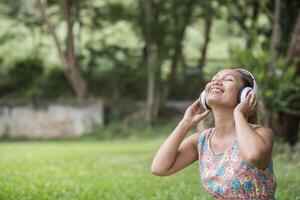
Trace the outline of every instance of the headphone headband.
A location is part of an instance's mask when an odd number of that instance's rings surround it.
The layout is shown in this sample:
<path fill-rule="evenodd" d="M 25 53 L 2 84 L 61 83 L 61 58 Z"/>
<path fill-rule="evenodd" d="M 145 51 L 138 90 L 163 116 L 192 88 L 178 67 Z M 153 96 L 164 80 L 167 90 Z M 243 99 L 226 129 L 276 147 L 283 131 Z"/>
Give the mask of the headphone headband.
<path fill-rule="evenodd" d="M 251 79 L 252 77 L 253 83 L 253 90 L 254 94 L 257 94 L 258 88 L 256 81 L 253 75 L 251 75 L 253 74 L 248 71 L 244 69 L 240 68 L 236 68 L 235 70 L 241 71 L 247 73 L 249 76 L 250 74 Z"/>

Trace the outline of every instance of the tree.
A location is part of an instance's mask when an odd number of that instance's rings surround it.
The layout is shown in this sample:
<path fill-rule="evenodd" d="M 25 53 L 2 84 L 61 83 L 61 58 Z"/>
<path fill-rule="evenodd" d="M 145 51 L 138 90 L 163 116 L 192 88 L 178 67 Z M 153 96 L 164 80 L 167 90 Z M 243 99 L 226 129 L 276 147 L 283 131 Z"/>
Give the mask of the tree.
<path fill-rule="evenodd" d="M 140 16 L 140 24 L 143 39 L 145 42 L 144 54 L 145 64 L 147 67 L 147 74 L 148 80 L 146 111 L 145 113 L 146 121 L 151 122 L 155 121 L 160 111 L 164 106 L 165 102 L 169 95 L 171 89 L 171 85 L 176 77 L 177 66 L 182 57 L 182 42 L 184 38 L 184 34 L 187 26 L 189 25 L 195 3 L 195 1 L 189 0 L 188 2 L 176 1 L 151 1 L 139 0 Z M 164 80 L 161 78 L 161 66 L 164 61 L 170 61 L 170 71 Z"/>
<path fill-rule="evenodd" d="M 153 38 L 153 32 L 152 25 L 154 16 L 153 15 L 153 6 L 151 1 L 143 0 L 139 0 L 139 4 L 140 10 L 142 17 L 142 29 L 143 35 L 145 42 L 145 53 L 147 72 L 147 99 L 145 113 L 145 117 L 146 121 L 151 123 L 157 117 L 158 113 L 159 96 L 158 89 L 158 80 L 156 80 L 160 78 L 159 72 L 159 68 L 157 60 L 157 45 Z"/>
<path fill-rule="evenodd" d="M 166 102 L 169 96 L 171 88 L 171 86 L 176 79 L 177 70 L 178 66 L 179 63 L 182 58 L 182 45 L 184 38 L 186 29 L 190 23 L 193 14 L 195 3 L 195 1 L 191 0 L 189 0 L 182 5 L 178 4 L 181 2 L 175 2 L 173 5 L 173 10 L 172 12 L 174 16 L 173 16 L 175 28 L 174 27 L 173 41 L 174 39 L 173 46 L 174 44 L 172 53 L 171 58 L 170 71 L 167 77 L 166 83 L 165 83 L 161 99 L 161 108 L 165 106 L 165 102 Z"/>
<path fill-rule="evenodd" d="M 74 1 L 70 0 L 61 0 L 60 2 L 62 10 L 63 15 L 67 26 L 66 49 L 64 51 L 58 37 L 47 13 L 44 5 L 41 0 L 37 0 L 37 4 L 40 11 L 43 22 L 47 25 L 48 32 L 50 33 L 53 39 L 58 52 L 61 63 L 63 67 L 63 71 L 65 75 L 69 81 L 76 95 L 76 99 L 80 101 L 88 97 L 88 92 L 86 80 L 84 78 L 81 69 L 80 64 L 75 54 L 74 45 L 74 39 L 73 28 L 75 21 L 74 17 L 72 17 L 72 10 L 76 8 L 74 8 Z"/>
<path fill-rule="evenodd" d="M 212 4 L 214 3 L 219 6 L 221 2 L 217 1 L 201 1 L 203 2 L 199 2 L 200 10 L 200 15 L 197 17 L 201 17 L 203 20 L 203 33 L 202 31 L 204 41 L 199 53 L 200 55 L 196 67 L 198 69 L 197 73 L 198 71 L 199 76 L 195 77 L 198 79 L 195 84 L 196 88 L 203 88 L 202 84 L 203 84 L 203 74 L 204 68 L 206 64 L 208 48 L 211 38 L 211 31 L 214 18 L 215 18 L 219 17 L 217 13 L 218 13 L 218 8 L 213 8 Z"/>
<path fill-rule="evenodd" d="M 300 10 L 299 8 L 298 15 L 295 25 L 293 29 L 293 33 L 291 34 L 291 38 L 289 44 L 287 52 L 286 61 L 286 67 L 288 67 L 292 65 L 294 60 L 295 61 L 296 61 L 297 69 L 297 73 L 300 77 L 300 65 L 299 61 L 300 57 Z M 296 60 L 297 58 L 299 60 Z"/>
<path fill-rule="evenodd" d="M 296 77 L 300 77 L 300 8 L 298 11 L 298 16 L 292 32 L 291 35 L 290 40 L 287 51 L 286 60 L 285 66 L 287 70 L 293 66 L 294 63 L 296 68 L 296 74 L 295 72 Z M 292 143 L 292 145 L 296 143 L 298 139 L 298 135 L 300 119 L 300 115 L 288 113 L 283 113 L 283 111 L 280 115 L 281 126 L 279 134 L 287 140 L 288 140 L 291 145 Z M 300 97 L 298 94 L 298 99 L 296 96 L 296 101 L 300 101 Z"/>
<path fill-rule="evenodd" d="M 258 26 L 258 19 L 262 12 L 265 6 L 266 1 L 262 0 L 261 1 L 257 0 L 242 0 L 240 1 L 228 1 L 227 0 L 226 5 L 228 12 L 227 17 L 226 17 L 229 22 L 235 22 L 240 28 L 241 32 L 245 35 L 246 39 L 246 48 L 251 49 L 255 45 L 256 41 L 258 35 L 263 33 L 267 30 L 262 25 Z"/>

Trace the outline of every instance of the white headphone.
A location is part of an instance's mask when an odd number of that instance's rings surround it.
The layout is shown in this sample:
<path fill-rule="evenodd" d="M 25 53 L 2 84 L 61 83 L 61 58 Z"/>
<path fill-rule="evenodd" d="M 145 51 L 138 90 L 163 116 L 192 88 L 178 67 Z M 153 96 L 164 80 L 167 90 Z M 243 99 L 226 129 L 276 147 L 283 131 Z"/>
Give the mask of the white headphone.
<path fill-rule="evenodd" d="M 253 92 L 253 94 L 257 95 L 258 89 L 258 87 L 254 77 L 250 72 L 244 69 L 239 68 L 234 70 L 242 71 L 248 74 L 249 74 L 253 81 L 253 88 L 251 87 L 245 87 L 241 88 L 241 89 L 238 94 L 237 98 L 238 103 L 244 100 L 251 91 Z M 199 98 L 199 100 L 202 106 L 205 110 L 210 110 L 210 107 L 207 105 L 206 100 L 205 90 L 203 90 L 200 95 Z"/>

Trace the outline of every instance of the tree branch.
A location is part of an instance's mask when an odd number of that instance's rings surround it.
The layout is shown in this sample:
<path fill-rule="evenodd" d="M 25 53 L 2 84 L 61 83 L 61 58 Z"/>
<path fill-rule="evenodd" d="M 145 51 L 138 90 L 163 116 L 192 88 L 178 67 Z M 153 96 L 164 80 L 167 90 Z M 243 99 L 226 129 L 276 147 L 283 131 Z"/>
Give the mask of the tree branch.
<path fill-rule="evenodd" d="M 56 33 L 54 27 L 51 22 L 48 15 L 47 16 L 46 10 L 41 0 L 37 0 L 37 5 L 40 11 L 42 20 L 46 23 L 49 33 L 51 34 L 54 41 L 55 45 L 57 49 L 61 60 L 65 68 L 66 65 L 67 67 L 67 62 L 62 49 Z"/>

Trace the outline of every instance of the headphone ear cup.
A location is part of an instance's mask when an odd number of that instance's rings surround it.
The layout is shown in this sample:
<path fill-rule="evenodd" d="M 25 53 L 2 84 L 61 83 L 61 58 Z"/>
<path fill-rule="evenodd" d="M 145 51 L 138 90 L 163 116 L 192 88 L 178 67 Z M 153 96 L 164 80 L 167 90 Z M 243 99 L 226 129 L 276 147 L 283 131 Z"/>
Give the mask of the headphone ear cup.
<path fill-rule="evenodd" d="M 202 106 L 205 110 L 209 110 L 209 109 L 206 103 L 206 99 L 205 90 L 203 90 L 200 95 L 199 100 Z"/>
<path fill-rule="evenodd" d="M 241 94 L 244 88 L 241 88 L 238 93 L 237 98 L 237 103 L 240 103 L 241 101 Z"/>
<path fill-rule="evenodd" d="M 250 87 L 244 87 L 246 88 L 242 88 L 239 93 L 238 98 L 239 98 L 238 101 L 239 103 L 243 101 L 245 98 L 246 100 L 247 95 L 252 91 L 252 88 Z"/>

